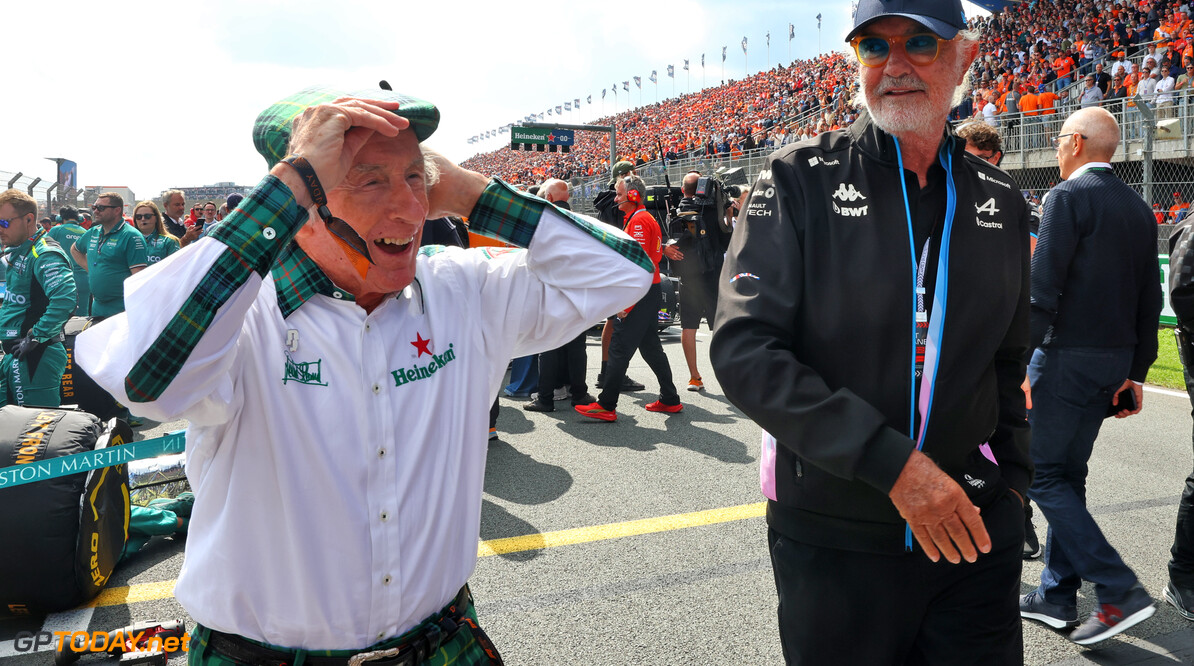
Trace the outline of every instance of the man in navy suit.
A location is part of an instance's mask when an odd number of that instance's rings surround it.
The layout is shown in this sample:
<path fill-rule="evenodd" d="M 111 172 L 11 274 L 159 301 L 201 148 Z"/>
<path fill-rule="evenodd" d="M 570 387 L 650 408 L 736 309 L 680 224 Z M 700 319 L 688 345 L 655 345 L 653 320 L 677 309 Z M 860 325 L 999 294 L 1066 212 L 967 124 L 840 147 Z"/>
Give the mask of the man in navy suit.
<path fill-rule="evenodd" d="M 1032 456 L 1037 474 L 1028 492 L 1049 522 L 1040 587 L 1021 598 L 1021 615 L 1056 628 L 1077 627 L 1076 594 L 1083 580 L 1094 582 L 1098 609 L 1069 636 L 1083 646 L 1106 639 L 1150 617 L 1155 610 L 1152 599 L 1103 534 L 1085 506 L 1085 487 L 1088 460 L 1103 420 L 1112 409 L 1118 419 L 1139 413 L 1143 399 L 1142 384 L 1157 354 L 1157 329 L 1161 304 L 1156 225 L 1148 205 L 1113 173 L 1110 162 L 1120 138 L 1118 123 L 1105 108 L 1087 108 L 1072 114 L 1054 141 L 1063 181 L 1045 199 L 1038 243 L 1032 258 L 1031 320 L 1033 355 L 1028 370 L 1032 391 Z"/>

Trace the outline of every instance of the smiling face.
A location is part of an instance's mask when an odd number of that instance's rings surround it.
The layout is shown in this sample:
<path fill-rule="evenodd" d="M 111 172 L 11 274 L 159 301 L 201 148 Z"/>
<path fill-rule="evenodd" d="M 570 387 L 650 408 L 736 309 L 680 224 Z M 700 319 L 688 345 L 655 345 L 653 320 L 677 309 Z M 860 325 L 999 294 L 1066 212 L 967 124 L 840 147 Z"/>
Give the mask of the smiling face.
<path fill-rule="evenodd" d="M 296 237 L 300 245 L 336 284 L 350 291 L 364 306 L 369 299 L 400 291 L 414 279 L 422 229 L 428 210 L 427 187 L 424 158 L 414 133 L 402 132 L 396 138 L 374 134 L 361 149 L 343 183 L 328 193 L 328 207 L 332 214 L 348 223 L 368 245 L 373 262 L 363 277 L 356 270 L 336 239 L 326 231 L 323 222 L 314 216 Z"/>

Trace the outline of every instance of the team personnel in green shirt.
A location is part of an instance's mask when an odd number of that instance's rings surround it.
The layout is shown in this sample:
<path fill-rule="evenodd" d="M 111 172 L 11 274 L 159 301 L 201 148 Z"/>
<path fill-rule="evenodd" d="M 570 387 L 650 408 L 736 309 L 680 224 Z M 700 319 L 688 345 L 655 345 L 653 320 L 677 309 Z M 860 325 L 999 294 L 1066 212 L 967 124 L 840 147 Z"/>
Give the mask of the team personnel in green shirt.
<path fill-rule="evenodd" d="M 47 233 L 65 251 L 69 250 L 80 237 L 85 234 L 87 230 L 81 226 L 77 209 L 71 206 L 67 206 L 60 209 L 61 222 L 50 229 Z M 89 310 L 90 292 L 86 270 L 72 256 L 68 256 L 73 273 L 76 288 L 77 302 L 75 313 L 79 315 L 86 315 Z"/>
<path fill-rule="evenodd" d="M 92 298 L 90 313 L 91 317 L 106 318 L 124 311 L 123 284 L 125 279 L 143 269 L 148 263 L 145 240 L 140 231 L 125 223 L 122 214 L 124 202 L 120 195 L 110 192 L 100 195 L 92 208 L 95 224 L 70 248 L 71 255 L 88 273 L 88 281 Z"/>
<path fill-rule="evenodd" d="M 0 379 L 6 404 L 54 407 L 60 406 L 60 386 L 67 359 L 62 329 L 76 307 L 76 287 L 66 252 L 36 223 L 37 204 L 32 197 L 16 189 L 10 189 L 0 194 L 0 239 L 8 258 L 7 294 L 0 308 L 0 345 L 6 353 L 0 361 Z"/>
<path fill-rule="evenodd" d="M 179 239 L 166 231 L 162 214 L 157 205 L 152 201 L 144 201 L 137 204 L 133 212 L 134 224 L 144 237 L 148 262 L 151 265 L 160 261 L 180 249 Z"/>

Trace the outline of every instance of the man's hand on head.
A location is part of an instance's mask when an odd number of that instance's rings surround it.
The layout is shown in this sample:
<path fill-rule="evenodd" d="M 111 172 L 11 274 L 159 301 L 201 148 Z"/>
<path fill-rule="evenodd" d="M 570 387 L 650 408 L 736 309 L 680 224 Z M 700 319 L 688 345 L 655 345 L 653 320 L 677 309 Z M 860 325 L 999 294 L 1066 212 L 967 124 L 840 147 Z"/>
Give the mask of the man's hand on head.
<path fill-rule="evenodd" d="M 458 166 L 436 151 L 423 146 L 423 152 L 427 159 L 433 162 L 438 172 L 438 180 L 429 186 L 428 197 L 429 213 L 427 218 L 454 217 L 465 217 L 469 216 L 489 182 L 488 178 L 481 174 Z"/>
<path fill-rule="evenodd" d="M 289 147 L 289 153 L 303 156 L 315 171 L 325 192 L 334 189 L 343 181 L 357 154 L 371 136 L 376 132 L 392 137 L 409 127 L 409 121 L 393 112 L 400 107 L 397 102 L 348 98 L 340 98 L 331 103 L 309 107 L 295 120 Z M 300 205 L 310 207 L 312 203 L 305 184 L 291 166 L 280 163 L 271 171 L 293 190 Z"/>
<path fill-rule="evenodd" d="M 930 560 L 937 562 L 943 555 L 948 562 L 957 564 L 963 559 L 969 562 L 976 562 L 978 552 L 990 552 L 991 542 L 977 507 L 972 504 L 961 487 L 922 452 L 914 450 L 910 456 L 889 495 L 900 514 L 908 523 L 914 536 Z"/>

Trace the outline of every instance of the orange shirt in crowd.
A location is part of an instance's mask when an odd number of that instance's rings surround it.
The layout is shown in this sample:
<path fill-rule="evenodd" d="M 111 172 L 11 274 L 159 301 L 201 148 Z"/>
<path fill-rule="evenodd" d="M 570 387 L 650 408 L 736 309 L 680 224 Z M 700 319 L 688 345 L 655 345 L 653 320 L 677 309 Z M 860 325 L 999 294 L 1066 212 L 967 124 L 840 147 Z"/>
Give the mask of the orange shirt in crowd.
<path fill-rule="evenodd" d="M 1019 103 L 1020 109 L 1027 116 L 1035 116 L 1039 115 L 1039 97 L 1030 90 L 1022 95 Z"/>
<path fill-rule="evenodd" d="M 1040 110 L 1040 115 L 1052 115 L 1056 113 L 1054 107 L 1058 96 L 1052 91 L 1047 89 L 1046 91 L 1037 95 L 1037 105 Z"/>

